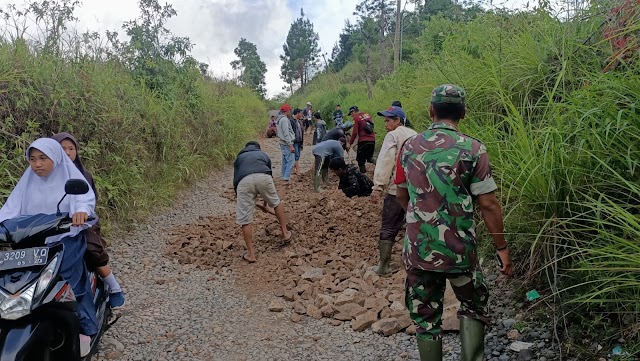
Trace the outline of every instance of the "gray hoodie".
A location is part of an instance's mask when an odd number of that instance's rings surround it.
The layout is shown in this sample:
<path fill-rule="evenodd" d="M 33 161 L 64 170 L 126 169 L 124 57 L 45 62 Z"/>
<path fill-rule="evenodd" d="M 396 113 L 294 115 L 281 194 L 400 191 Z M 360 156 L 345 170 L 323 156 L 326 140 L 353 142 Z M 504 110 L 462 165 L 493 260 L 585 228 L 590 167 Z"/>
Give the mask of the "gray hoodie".
<path fill-rule="evenodd" d="M 295 138 L 295 134 L 291 126 L 289 119 L 284 114 L 280 113 L 276 119 L 276 124 L 277 136 L 279 139 L 279 143 L 285 145 L 293 145 Z"/>

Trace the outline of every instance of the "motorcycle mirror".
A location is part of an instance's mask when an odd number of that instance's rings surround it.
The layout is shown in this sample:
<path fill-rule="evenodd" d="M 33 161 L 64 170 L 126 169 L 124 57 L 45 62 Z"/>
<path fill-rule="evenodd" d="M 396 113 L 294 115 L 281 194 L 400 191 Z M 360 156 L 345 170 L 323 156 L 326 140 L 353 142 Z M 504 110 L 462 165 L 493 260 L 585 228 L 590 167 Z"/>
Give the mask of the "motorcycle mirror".
<path fill-rule="evenodd" d="M 79 179 L 69 179 L 65 184 L 65 193 L 71 195 L 79 195 L 88 193 L 89 189 L 89 186 L 86 181 Z"/>
<path fill-rule="evenodd" d="M 89 185 L 85 180 L 79 179 L 69 179 L 65 184 L 65 193 L 61 200 L 57 203 L 57 215 L 59 216 L 61 215 L 60 210 L 60 205 L 67 195 L 80 195 L 88 193 L 89 189 Z"/>

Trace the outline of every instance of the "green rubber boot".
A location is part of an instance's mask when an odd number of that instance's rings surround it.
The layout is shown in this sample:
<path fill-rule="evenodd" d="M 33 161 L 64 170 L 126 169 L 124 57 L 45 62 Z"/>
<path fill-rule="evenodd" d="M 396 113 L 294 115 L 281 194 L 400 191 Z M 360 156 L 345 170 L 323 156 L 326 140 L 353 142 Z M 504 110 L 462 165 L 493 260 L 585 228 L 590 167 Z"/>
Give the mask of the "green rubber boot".
<path fill-rule="evenodd" d="M 314 190 L 317 194 L 320 190 L 320 175 L 315 175 L 314 178 Z"/>
<path fill-rule="evenodd" d="M 328 169 L 322 169 L 321 172 L 322 181 L 325 185 L 328 181 L 328 177 L 329 179 Z"/>
<path fill-rule="evenodd" d="M 417 337 L 417 343 L 421 361 L 442 361 L 442 340 L 424 340 Z"/>
<path fill-rule="evenodd" d="M 374 272 L 382 276 L 387 275 L 391 273 L 390 263 L 391 259 L 392 249 L 395 242 L 388 240 L 379 240 L 379 265 L 374 268 Z"/>
<path fill-rule="evenodd" d="M 461 355 L 461 361 L 484 361 L 484 324 L 480 321 L 466 317 L 462 317 L 460 320 Z"/>

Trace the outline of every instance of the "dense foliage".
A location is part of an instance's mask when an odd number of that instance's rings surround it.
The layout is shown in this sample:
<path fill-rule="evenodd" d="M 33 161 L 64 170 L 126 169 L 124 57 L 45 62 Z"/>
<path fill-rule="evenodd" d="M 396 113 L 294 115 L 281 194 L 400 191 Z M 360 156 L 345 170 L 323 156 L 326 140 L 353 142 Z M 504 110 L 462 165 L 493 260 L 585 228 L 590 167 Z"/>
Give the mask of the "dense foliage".
<path fill-rule="evenodd" d="M 640 65 L 637 61 L 637 34 L 640 27 L 640 16 L 628 16 L 622 27 L 611 32 L 615 37 L 625 36 L 627 53 L 614 59 L 617 65 L 603 71 L 612 61 L 611 41 L 601 29 L 617 16 L 609 7 L 596 5 L 559 21 L 544 8 L 526 12 L 486 11 L 449 4 L 459 12 L 431 12 L 406 15 L 422 21 L 420 31 L 403 42 L 404 62 L 395 74 L 376 79 L 371 98 L 367 96 L 367 64 L 354 55 L 347 64 L 335 64 L 289 100 L 293 103 L 312 101 L 328 120 L 335 104 L 356 105 L 372 114 L 389 106 L 393 100 L 400 100 L 417 130 L 422 131 L 429 125 L 428 109 L 431 88 L 441 83 L 458 83 L 468 91 L 468 116 L 461 124 L 462 130 L 484 141 L 488 147 L 495 175 L 498 179 L 511 249 L 522 279 L 543 292 L 543 303 L 553 304 L 552 311 L 561 331 L 566 329 L 571 350 L 591 357 L 598 352 L 591 348 L 594 339 L 599 343 L 616 342 L 621 335 L 632 342 L 624 347 L 630 355 L 637 351 L 640 319 L 640 116 L 637 103 L 640 98 Z M 353 26 L 348 26 L 340 41 L 346 52 L 360 45 L 350 42 Z M 489 237 L 484 237 L 482 246 L 488 258 L 494 253 Z M 382 121 L 378 118 L 376 127 L 381 141 L 384 134 Z M 338 50 L 334 59 L 344 61 Z M 540 313 L 548 315 L 547 306 Z"/>
<path fill-rule="evenodd" d="M 198 62 L 189 55 L 191 44 L 188 39 L 172 35 L 164 27 L 165 21 L 176 13 L 169 5 L 161 6 L 154 0 L 140 0 L 141 16 L 123 26 L 129 41 L 119 42 L 116 33 L 109 33 L 105 42 L 98 33 L 66 37 L 64 24 L 73 18 L 75 3 L 70 1 L 33 3 L 26 8 L 9 7 L 4 10 L 5 31 L 0 41 L 0 115 L 3 119 L 0 129 L 0 192 L 4 200 L 27 166 L 24 156 L 25 149 L 34 139 L 61 131 L 71 131 L 81 141 L 81 153 L 87 167 L 93 172 L 100 194 L 98 212 L 102 219 L 118 218 L 128 220 L 144 214 L 167 202 L 183 182 L 225 163 L 263 124 L 255 121 L 257 115 L 266 113 L 266 106 L 254 92 L 231 83 L 212 79 L 206 74 L 206 66 Z M 42 35 L 34 40 L 19 28 L 12 28 L 11 24 L 28 24 L 42 29 Z"/>

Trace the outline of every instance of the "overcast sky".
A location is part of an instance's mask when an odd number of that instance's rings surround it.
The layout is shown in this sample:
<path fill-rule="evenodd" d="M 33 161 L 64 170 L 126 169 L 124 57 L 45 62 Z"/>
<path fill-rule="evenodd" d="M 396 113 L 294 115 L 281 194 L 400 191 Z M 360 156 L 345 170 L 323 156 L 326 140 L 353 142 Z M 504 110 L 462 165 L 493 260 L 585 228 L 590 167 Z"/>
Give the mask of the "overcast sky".
<path fill-rule="evenodd" d="M 231 75 L 232 70 L 229 63 L 235 59 L 233 51 L 242 36 L 257 45 L 258 52 L 267 66 L 266 85 L 269 97 L 275 95 L 282 91 L 283 83 L 279 76 L 281 63 L 279 57 L 291 23 L 299 16 L 301 7 L 312 22 L 320 40 L 321 51 L 329 56 L 346 19 L 355 20 L 352 14 L 359 0 L 172 0 L 166 1 L 161 0 L 160 4 L 171 3 L 178 14 L 167 25 L 176 36 L 188 36 L 195 45 L 193 54 L 198 60 L 209 64 L 213 73 L 217 75 Z M 126 21 L 134 19 L 139 14 L 136 0 L 84 0 L 75 13 L 79 20 L 76 27 L 79 32 L 89 31 L 97 31 L 103 34 L 105 30 L 116 30 L 122 34 L 121 24 Z M 0 0 L 0 7 L 10 3 L 22 4 L 24 0 Z M 508 2 L 525 0 L 502 0 Z"/>
<path fill-rule="evenodd" d="M 170 3 L 179 14 L 168 23 L 168 28 L 176 35 L 189 37 L 195 45 L 193 54 L 198 60 L 209 64 L 213 73 L 217 75 L 231 75 L 232 70 L 229 63 L 235 59 L 233 51 L 242 36 L 257 45 L 258 52 L 267 66 L 266 83 L 268 95 L 272 96 L 282 91 L 283 83 L 279 76 L 281 63 L 279 57 L 283 52 L 282 47 L 291 24 L 299 16 L 301 7 L 313 23 L 320 40 L 321 51 L 326 52 L 328 58 L 346 19 L 353 19 L 352 14 L 358 0 L 171 0 L 160 0 L 161 4 Z M 88 30 L 102 33 L 106 30 L 117 30 L 122 34 L 121 23 L 135 18 L 139 12 L 136 0 L 83 0 L 75 14 L 79 20 L 75 27 L 80 33 Z M 0 0 L 0 7 L 10 3 L 22 4 L 24 0 Z"/>

